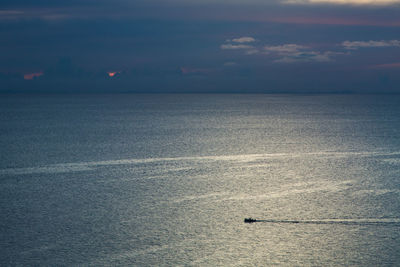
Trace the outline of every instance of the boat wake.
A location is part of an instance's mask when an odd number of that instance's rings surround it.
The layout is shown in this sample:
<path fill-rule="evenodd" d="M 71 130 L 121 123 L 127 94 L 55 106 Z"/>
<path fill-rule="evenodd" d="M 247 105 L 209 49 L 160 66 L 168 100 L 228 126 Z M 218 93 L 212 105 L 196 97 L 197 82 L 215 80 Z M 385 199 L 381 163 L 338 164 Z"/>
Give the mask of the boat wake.
<path fill-rule="evenodd" d="M 386 226 L 384 225 L 400 226 L 400 219 L 396 218 L 380 219 L 334 219 L 312 220 L 287 220 L 265 219 L 257 219 L 247 218 L 243 221 L 246 223 L 264 222 L 265 223 L 276 223 L 280 224 L 284 223 L 291 224 L 330 224 L 353 225 L 379 225 Z"/>

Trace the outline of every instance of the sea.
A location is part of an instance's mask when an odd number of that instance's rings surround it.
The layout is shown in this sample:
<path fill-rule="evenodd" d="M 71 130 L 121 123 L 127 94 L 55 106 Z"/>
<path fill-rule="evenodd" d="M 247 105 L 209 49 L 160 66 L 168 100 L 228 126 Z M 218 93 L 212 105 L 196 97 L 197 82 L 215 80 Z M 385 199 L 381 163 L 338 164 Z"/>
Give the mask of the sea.
<path fill-rule="evenodd" d="M 400 266 L 400 95 L 269 95 L 223 94 L 219 95 L 195 94 L 146 95 L 132 94 L 1 94 L 0 99 L 0 266 Z M 259 220 L 253 223 L 243 223 L 249 217 Z"/>

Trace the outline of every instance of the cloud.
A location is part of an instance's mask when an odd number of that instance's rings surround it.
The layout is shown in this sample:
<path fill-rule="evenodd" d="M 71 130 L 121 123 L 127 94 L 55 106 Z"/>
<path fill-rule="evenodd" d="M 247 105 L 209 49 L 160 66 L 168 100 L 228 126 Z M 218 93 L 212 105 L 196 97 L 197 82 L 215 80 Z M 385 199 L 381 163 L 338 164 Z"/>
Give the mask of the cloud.
<path fill-rule="evenodd" d="M 328 51 L 327 52 L 311 51 L 304 51 L 302 52 L 298 52 L 290 53 L 287 55 L 274 61 L 274 62 L 285 63 L 306 62 L 327 62 L 332 61 L 331 57 L 330 56 L 336 53 Z"/>
<path fill-rule="evenodd" d="M 251 50 L 246 50 L 245 53 L 247 55 L 252 55 L 260 53 L 259 52 L 259 50 L 257 49 L 249 49 Z"/>
<path fill-rule="evenodd" d="M 283 3 L 292 4 L 324 4 L 341 5 L 370 6 L 383 6 L 400 4 L 400 0 L 284 0 Z"/>
<path fill-rule="evenodd" d="M 28 73 L 23 75 L 25 76 L 23 76 L 25 80 L 32 80 L 41 76 L 45 73 L 42 72 L 37 72 L 33 73 Z"/>
<path fill-rule="evenodd" d="M 232 42 L 239 43 L 246 43 L 255 42 L 255 39 L 251 37 L 241 37 L 239 38 L 235 38 L 231 40 Z"/>
<path fill-rule="evenodd" d="M 253 47 L 254 46 L 239 44 L 238 45 L 232 44 L 224 44 L 219 47 L 224 50 L 228 50 L 245 49 L 252 49 Z"/>
<path fill-rule="evenodd" d="M 223 50 L 245 50 L 245 54 L 247 55 L 251 55 L 255 54 L 259 52 L 254 46 L 249 44 L 255 42 L 256 40 L 252 37 L 244 36 L 246 37 L 243 37 L 231 39 L 226 40 L 226 43 L 221 45 L 220 48 Z"/>
<path fill-rule="evenodd" d="M 227 67 L 235 66 L 239 65 L 235 62 L 225 62 L 223 65 Z"/>
<path fill-rule="evenodd" d="M 209 68 L 196 68 L 186 67 L 182 67 L 180 68 L 181 74 L 186 75 L 190 75 L 199 74 L 203 75 L 208 74 L 212 72 L 213 72 L 213 70 Z"/>
<path fill-rule="evenodd" d="M 3 20 L 10 21 L 14 20 L 15 21 L 22 20 L 24 21 L 32 19 L 40 19 L 46 21 L 59 21 L 68 19 L 74 17 L 79 17 L 77 14 L 73 15 L 75 13 L 71 10 L 67 9 L 45 8 L 24 8 L 22 9 L 20 8 L 18 9 L 0 10 L 0 21 Z"/>
<path fill-rule="evenodd" d="M 301 50 L 306 48 L 305 46 L 294 44 L 282 44 L 284 45 L 272 46 L 266 46 L 264 47 L 264 51 L 269 52 L 274 52 L 282 54 L 291 53 L 295 53 Z"/>
<path fill-rule="evenodd" d="M 327 62 L 332 61 L 331 56 L 338 53 L 334 52 L 328 51 L 325 52 L 315 51 L 310 51 L 308 47 L 303 45 L 295 44 L 282 44 L 284 45 L 272 46 L 264 46 L 264 50 L 266 54 L 274 54 L 280 57 L 273 62 L 285 63 L 304 62 Z"/>
<path fill-rule="evenodd" d="M 0 10 L 0 20 L 13 20 L 17 18 L 22 17 L 24 15 L 24 11 L 20 10 Z"/>
<path fill-rule="evenodd" d="M 369 41 L 344 41 L 342 44 L 343 47 L 350 50 L 355 50 L 359 48 L 365 48 L 384 47 L 400 47 L 400 41 L 398 40 L 383 41 L 385 40 L 378 41 L 375 41 L 371 40 Z"/>
<path fill-rule="evenodd" d="M 394 63 L 380 64 L 371 66 L 371 68 L 382 69 L 387 69 L 400 68 L 400 62 L 396 62 Z"/>
<path fill-rule="evenodd" d="M 341 52 L 329 51 L 315 51 L 310 49 L 310 47 L 304 45 L 291 43 L 287 44 L 271 45 L 266 45 L 258 47 L 245 44 L 233 44 L 230 43 L 221 45 L 221 49 L 225 50 L 242 49 L 245 55 L 263 54 L 269 57 L 272 62 L 284 63 L 307 62 L 327 62 L 332 61 L 334 56 L 339 55 L 349 54 L 349 52 L 345 53 Z M 228 40 L 226 42 L 230 42 L 236 39 Z M 243 41 L 242 38 L 238 38 L 237 40 Z M 254 37 L 250 39 L 255 40 Z"/>
<path fill-rule="evenodd" d="M 109 77 L 116 77 L 117 76 L 122 72 L 118 71 L 111 71 L 107 72 L 107 73 Z"/>
<path fill-rule="evenodd" d="M 0 10 L 0 16 L 7 16 L 16 15 L 20 15 L 24 14 L 24 12 L 20 10 Z"/>
<path fill-rule="evenodd" d="M 317 16 L 309 16 L 305 17 L 301 16 L 281 16 L 279 17 L 269 17 L 268 21 L 280 23 L 294 24 L 317 25 L 351 25 L 358 26 L 356 25 L 369 26 L 385 26 L 396 27 L 400 26 L 400 19 L 393 19 L 389 18 L 383 19 L 376 19 L 370 18 L 354 17 L 328 16 L 321 17 Z"/>

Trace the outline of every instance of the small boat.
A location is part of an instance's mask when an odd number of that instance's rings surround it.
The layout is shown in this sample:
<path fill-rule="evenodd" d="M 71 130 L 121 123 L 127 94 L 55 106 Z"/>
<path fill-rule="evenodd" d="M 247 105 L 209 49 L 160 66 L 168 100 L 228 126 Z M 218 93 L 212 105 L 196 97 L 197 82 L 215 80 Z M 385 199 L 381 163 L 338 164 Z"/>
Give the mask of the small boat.
<path fill-rule="evenodd" d="M 258 221 L 256 219 L 250 218 L 245 218 L 244 221 L 244 223 L 252 223 Z"/>

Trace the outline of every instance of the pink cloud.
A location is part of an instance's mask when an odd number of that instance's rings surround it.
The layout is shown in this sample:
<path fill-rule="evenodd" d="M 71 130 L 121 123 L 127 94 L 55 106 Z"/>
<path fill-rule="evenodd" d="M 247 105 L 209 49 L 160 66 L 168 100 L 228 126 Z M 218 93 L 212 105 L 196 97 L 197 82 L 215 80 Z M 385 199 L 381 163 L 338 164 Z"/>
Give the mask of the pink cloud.
<path fill-rule="evenodd" d="M 400 27 L 400 17 L 391 15 L 384 17 L 377 16 L 373 14 L 367 14 L 353 15 L 336 13 L 338 14 L 322 14 L 309 12 L 308 14 L 300 11 L 298 12 L 294 11 L 293 13 L 287 12 L 283 12 L 283 10 L 270 11 L 263 8 L 257 9 L 248 9 L 241 10 L 233 9 L 229 9 L 223 14 L 211 11 L 206 13 L 201 13 L 201 18 L 215 19 L 225 21 L 245 21 L 268 22 L 291 24 L 329 25 L 379 26 L 390 27 Z M 195 18 L 199 17 L 199 14 L 193 14 L 190 12 L 191 18 Z"/>
<path fill-rule="evenodd" d="M 31 80 L 38 77 L 42 76 L 45 73 L 41 72 L 35 72 L 37 73 L 32 73 L 24 74 L 24 79 L 27 80 Z"/>
<path fill-rule="evenodd" d="M 119 71 L 115 71 L 111 72 L 107 72 L 107 73 L 109 77 L 113 77 L 121 72 Z"/>
<path fill-rule="evenodd" d="M 400 20 L 396 21 L 382 21 L 363 19 L 350 18 L 330 17 L 278 17 L 272 18 L 265 19 L 272 22 L 284 23 L 295 24 L 310 24 L 333 25 L 350 25 L 371 26 L 393 26 L 397 27 L 400 26 Z"/>

